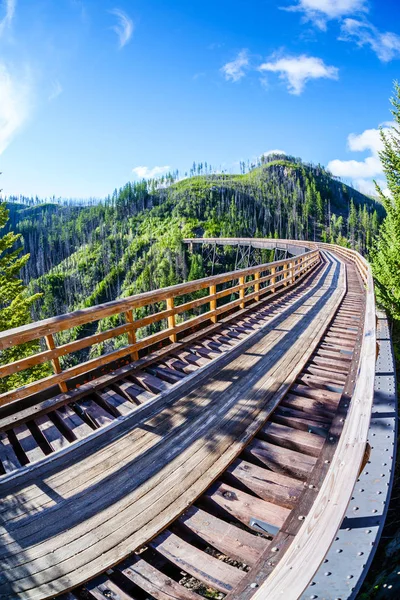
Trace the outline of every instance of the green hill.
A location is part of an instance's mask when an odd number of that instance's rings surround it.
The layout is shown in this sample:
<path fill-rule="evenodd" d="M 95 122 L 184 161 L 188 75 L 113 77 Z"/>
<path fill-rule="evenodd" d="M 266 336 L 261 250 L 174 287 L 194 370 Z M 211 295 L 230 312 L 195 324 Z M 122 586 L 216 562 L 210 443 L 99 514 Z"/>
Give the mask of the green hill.
<path fill-rule="evenodd" d="M 31 206 L 15 203 L 9 204 L 10 214 L 9 228 L 23 234 L 25 249 L 32 255 L 23 275 L 31 290 L 43 292 L 43 298 L 36 304 L 34 318 L 43 318 L 128 295 L 172 284 L 207 274 L 207 265 L 198 257 L 190 256 L 182 246 L 181 239 L 186 236 L 274 236 L 283 238 L 320 239 L 352 245 L 362 251 L 366 250 L 384 211 L 379 203 L 334 179 L 322 167 L 306 165 L 297 160 L 285 157 L 273 158 L 242 175 L 200 175 L 176 182 L 169 178 L 147 182 L 129 183 L 103 202 L 88 207 L 51 204 L 38 204 Z"/>

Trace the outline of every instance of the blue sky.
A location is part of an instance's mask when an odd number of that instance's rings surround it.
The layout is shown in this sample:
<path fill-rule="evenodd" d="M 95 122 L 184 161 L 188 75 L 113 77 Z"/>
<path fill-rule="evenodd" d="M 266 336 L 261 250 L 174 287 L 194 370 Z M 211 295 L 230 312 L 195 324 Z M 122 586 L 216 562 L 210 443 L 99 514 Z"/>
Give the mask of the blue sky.
<path fill-rule="evenodd" d="M 128 181 L 170 169 L 186 172 L 194 161 L 206 161 L 218 169 L 238 172 L 238 163 L 276 149 L 329 166 L 333 172 L 366 191 L 372 190 L 372 178 L 382 179 L 377 153 L 380 144 L 377 127 L 390 121 L 389 102 L 393 80 L 400 77 L 400 3 L 392 0 L 172 0 L 4 0 L 0 7 L 0 165 L 3 194 L 75 197 L 103 197 Z"/>

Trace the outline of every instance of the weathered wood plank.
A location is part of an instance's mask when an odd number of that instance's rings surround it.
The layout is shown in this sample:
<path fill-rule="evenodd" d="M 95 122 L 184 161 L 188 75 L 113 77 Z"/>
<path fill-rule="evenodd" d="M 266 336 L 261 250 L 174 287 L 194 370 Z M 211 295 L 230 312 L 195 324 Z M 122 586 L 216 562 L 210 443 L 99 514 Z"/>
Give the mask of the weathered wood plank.
<path fill-rule="evenodd" d="M 118 570 L 126 577 L 136 585 L 157 600 L 198 600 L 198 595 L 186 588 L 182 586 L 144 560 L 145 559 L 137 557 L 132 560 L 131 559 L 122 565 Z"/>
<path fill-rule="evenodd" d="M 85 589 L 89 591 L 92 596 L 97 600 L 110 600 L 111 597 L 114 600 L 132 600 L 132 596 L 124 591 L 116 584 L 110 579 L 106 576 L 102 576 L 92 581 L 85 585 Z"/>
<path fill-rule="evenodd" d="M 295 477 L 301 480 L 306 480 L 316 461 L 314 457 L 307 455 L 260 440 L 255 440 L 245 449 L 245 454 L 258 461 L 269 468 L 273 471 Z"/>
<path fill-rule="evenodd" d="M 9 473 L 21 466 L 21 465 L 17 457 L 8 437 L 6 433 L 2 432 L 0 434 L 0 461 L 5 473 Z"/>
<path fill-rule="evenodd" d="M 151 547 L 156 550 L 177 566 L 215 589 L 226 593 L 232 590 L 239 582 L 243 576 L 244 572 L 201 551 L 167 530 L 150 543 Z"/>
<path fill-rule="evenodd" d="M 68 404 L 60 407 L 51 414 L 56 424 L 70 442 L 76 440 L 82 439 L 94 431 Z"/>
<path fill-rule="evenodd" d="M 96 399 L 100 398 L 108 404 L 109 406 L 114 408 L 116 416 L 125 415 L 131 413 L 133 410 L 135 405 L 130 399 L 128 400 L 121 394 L 119 394 L 111 388 L 105 388 L 101 391 L 95 392 Z"/>
<path fill-rule="evenodd" d="M 27 425 L 23 424 L 14 428 L 9 434 L 15 436 L 15 437 L 27 458 L 29 462 L 33 462 L 44 458 L 45 454 L 36 441 Z"/>
<path fill-rule="evenodd" d="M 295 479 L 258 466 L 243 460 L 238 459 L 232 463 L 224 475 L 224 479 L 236 487 L 241 486 L 245 489 L 249 490 L 262 499 L 279 505 L 288 508 L 292 508 L 303 487 L 302 483 Z"/>
<path fill-rule="evenodd" d="M 291 427 L 269 421 L 258 433 L 258 437 L 272 443 L 298 452 L 307 454 L 311 456 L 318 457 L 323 445 L 324 441 L 321 437 L 307 432 L 291 428 Z"/>
<path fill-rule="evenodd" d="M 289 514 L 289 509 L 255 497 L 232 486 L 221 482 L 216 482 L 204 495 L 202 499 L 215 509 L 219 509 L 234 517 L 245 525 L 251 529 L 250 518 L 253 517 L 262 521 L 272 526 L 272 532 L 276 528 L 281 526 Z"/>
<path fill-rule="evenodd" d="M 144 387 L 125 379 L 120 379 L 117 383 L 113 384 L 113 388 L 119 391 L 119 393 L 134 405 L 137 405 L 150 400 L 154 397 L 155 392 L 149 390 L 148 388 L 144 389 Z"/>
<path fill-rule="evenodd" d="M 269 543 L 264 539 L 251 534 L 244 530 L 237 527 L 231 523 L 228 523 L 205 511 L 192 505 L 179 520 L 180 524 L 209 544 L 227 556 L 250 565 L 254 564 L 261 552 L 265 550 Z"/>
<path fill-rule="evenodd" d="M 68 446 L 69 443 L 67 439 L 62 433 L 56 426 L 52 420 L 47 415 L 43 415 L 37 418 L 35 422 L 41 432 L 47 441 L 49 445 L 53 451 L 57 451 L 63 448 Z"/>

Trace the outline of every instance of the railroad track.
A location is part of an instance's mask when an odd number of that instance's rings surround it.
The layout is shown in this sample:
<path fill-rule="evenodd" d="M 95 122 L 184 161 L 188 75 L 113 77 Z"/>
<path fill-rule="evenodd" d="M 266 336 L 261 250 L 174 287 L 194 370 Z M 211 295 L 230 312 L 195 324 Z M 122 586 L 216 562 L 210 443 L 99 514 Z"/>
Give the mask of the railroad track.
<path fill-rule="evenodd" d="M 183 308 L 210 303 L 210 312 L 180 324 L 173 318 L 183 310 L 174 305 L 172 290 L 187 293 L 189 284 L 122 301 L 71 316 L 69 324 L 117 312 L 127 312 L 127 325 L 118 327 L 115 333 L 128 332 L 130 361 L 123 365 L 100 358 L 70 371 L 75 380 L 62 371 L 57 357 L 78 344 L 57 348 L 48 337 L 65 326 L 67 315 L 11 334 L 10 339 L 19 341 L 45 335 L 49 349 L 33 360 L 52 359 L 55 372 L 46 385 L 41 382 L 11 393 L 12 401 L 0 409 L 0 495 L 0 597 L 31 600 L 59 596 L 67 600 L 116 599 L 193 599 L 203 597 L 238 599 L 279 598 L 287 580 L 296 575 L 291 598 L 299 598 L 330 545 L 342 519 L 363 459 L 372 398 L 369 372 L 375 356 L 374 337 L 368 328 L 371 321 L 371 297 L 365 290 L 368 273 L 364 263 L 352 251 L 322 245 L 294 258 L 230 274 L 232 285 L 229 293 L 216 286 L 229 280 L 229 274 L 193 283 L 191 289 L 210 288 L 208 297 L 186 303 Z M 155 319 L 168 318 L 168 329 L 144 341 L 136 340 L 130 307 L 166 298 L 166 307 Z M 293 571 L 293 549 L 305 546 L 297 565 Z M 218 300 L 235 291 L 239 297 L 221 305 Z M 170 342 L 157 351 L 151 342 L 163 339 Z M 119 360 L 124 351 L 119 350 L 109 356 Z M 340 486 L 340 498 L 330 503 L 337 490 Z M 54 382 L 61 390 L 47 391 Z M 302 568 L 300 558 L 309 556 Z M 86 339 L 94 344 L 98 335 Z"/>

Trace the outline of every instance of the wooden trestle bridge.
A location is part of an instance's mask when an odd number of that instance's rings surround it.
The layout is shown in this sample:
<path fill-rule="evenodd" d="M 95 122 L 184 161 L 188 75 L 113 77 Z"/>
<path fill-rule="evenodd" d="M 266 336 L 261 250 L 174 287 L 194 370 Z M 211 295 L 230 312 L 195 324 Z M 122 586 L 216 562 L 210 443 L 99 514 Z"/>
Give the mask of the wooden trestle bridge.
<path fill-rule="evenodd" d="M 369 457 L 367 440 L 373 402 L 376 352 L 376 317 L 373 282 L 369 265 L 357 252 L 331 245 L 282 240 L 243 240 L 217 239 L 217 243 L 289 248 L 290 255 L 280 260 L 118 300 L 0 333 L 0 351 L 36 339 L 46 344 L 39 353 L 0 367 L 0 378 L 49 361 L 54 374 L 0 396 L 0 600 L 54 598 L 131 600 L 144 598 L 194 600 L 202 595 L 232 599 L 298 599 L 313 579 L 337 535 L 352 496 L 354 486 Z M 117 343 L 107 355 L 88 351 L 115 338 Z M 62 360 L 76 351 L 82 362 Z M 156 333 L 142 336 L 157 322 Z M 78 327 L 81 336 L 65 335 Z M 109 317 L 107 328 L 95 325 Z M 190 245 L 211 240 L 184 240 Z"/>

